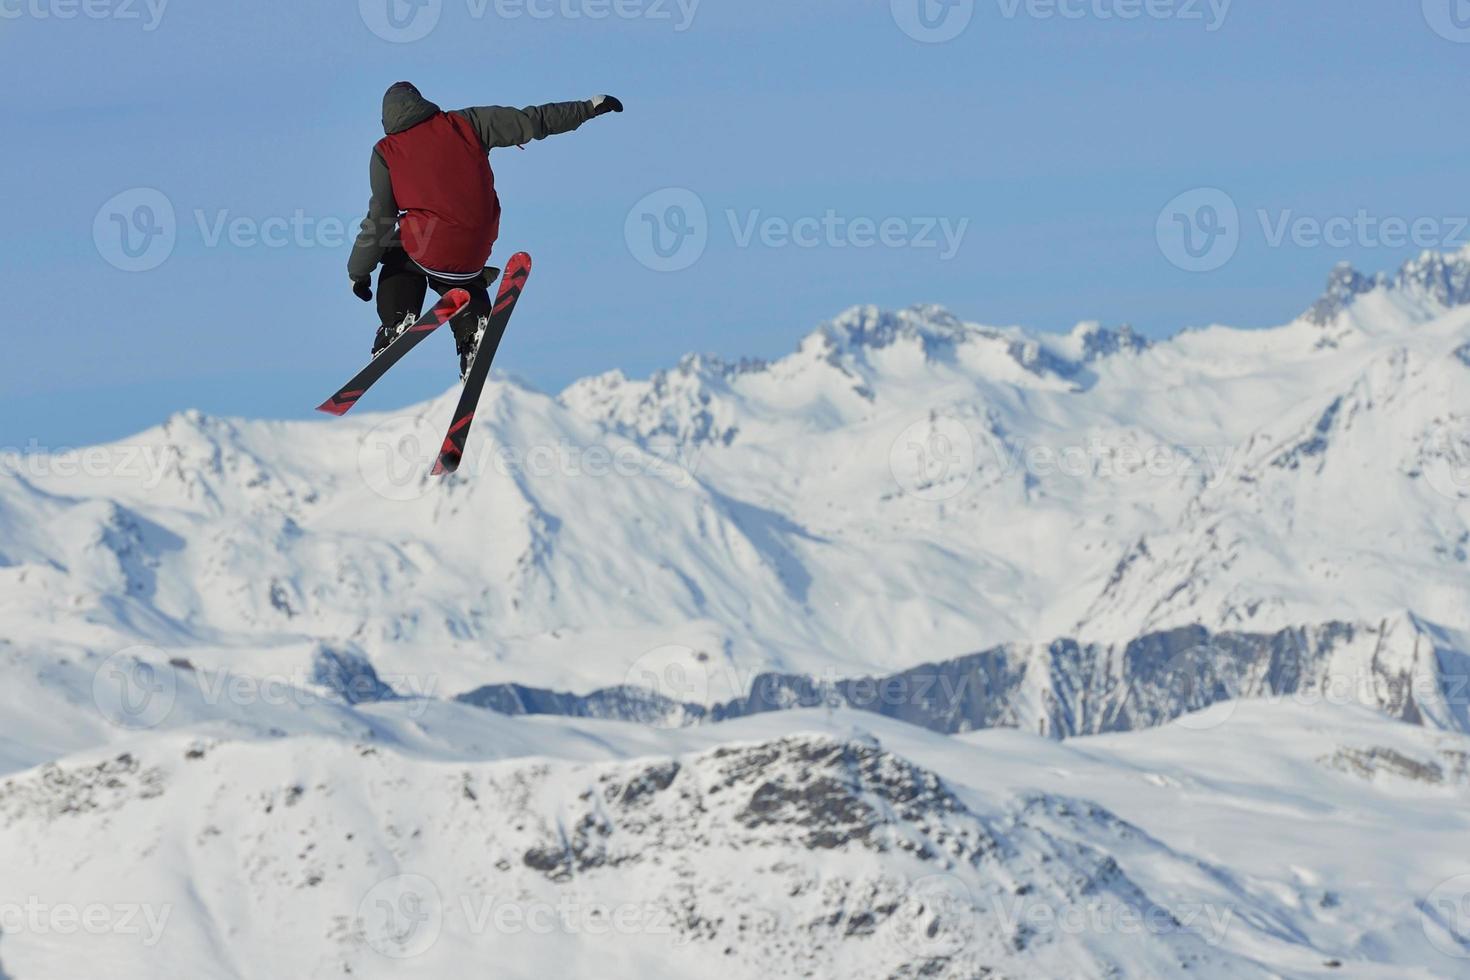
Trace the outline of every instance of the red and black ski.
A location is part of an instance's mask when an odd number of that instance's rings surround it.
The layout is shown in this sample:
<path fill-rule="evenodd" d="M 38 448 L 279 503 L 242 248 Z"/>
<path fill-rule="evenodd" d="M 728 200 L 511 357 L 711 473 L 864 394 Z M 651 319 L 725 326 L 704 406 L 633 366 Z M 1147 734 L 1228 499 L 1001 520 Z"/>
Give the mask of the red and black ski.
<path fill-rule="evenodd" d="M 448 290 L 435 306 L 379 353 L 362 371 L 319 407 L 318 411 L 340 417 L 353 408 L 362 395 L 395 364 L 432 332 L 461 313 L 470 302 L 470 295 L 465 289 Z"/>
<path fill-rule="evenodd" d="M 529 255 L 522 252 L 511 257 L 505 269 L 489 322 L 474 357 L 451 425 L 433 471 L 434 475 L 454 473 L 462 461 L 468 436 L 496 351 L 531 271 L 532 261 Z"/>

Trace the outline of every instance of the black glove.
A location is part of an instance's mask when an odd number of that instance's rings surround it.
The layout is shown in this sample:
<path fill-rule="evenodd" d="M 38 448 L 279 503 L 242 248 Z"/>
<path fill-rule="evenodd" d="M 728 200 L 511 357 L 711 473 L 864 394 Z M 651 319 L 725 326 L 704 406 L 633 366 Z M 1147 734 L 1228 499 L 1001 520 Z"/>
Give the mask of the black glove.
<path fill-rule="evenodd" d="M 370 279 L 354 279 L 352 288 L 353 294 L 364 302 L 371 302 L 373 298 L 373 294 Z"/>
<path fill-rule="evenodd" d="M 600 95 L 594 97 L 590 100 L 592 104 L 594 117 L 611 112 L 620 113 L 624 111 L 623 105 L 618 98 L 608 95 Z"/>

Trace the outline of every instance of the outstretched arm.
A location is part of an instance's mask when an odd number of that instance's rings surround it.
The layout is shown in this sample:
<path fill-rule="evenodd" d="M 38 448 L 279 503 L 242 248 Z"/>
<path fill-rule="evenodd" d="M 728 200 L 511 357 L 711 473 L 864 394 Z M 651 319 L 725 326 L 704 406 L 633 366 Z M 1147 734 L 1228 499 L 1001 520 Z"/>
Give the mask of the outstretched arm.
<path fill-rule="evenodd" d="M 367 215 L 363 221 L 349 260 L 349 277 L 356 282 L 369 279 L 381 260 L 386 248 L 391 245 L 399 214 L 388 167 L 380 153 L 375 148 L 370 166 L 370 179 L 372 194 Z"/>
<path fill-rule="evenodd" d="M 573 131 L 589 119 L 609 111 L 622 111 L 621 102 L 608 96 L 599 96 L 591 100 L 554 103 L 518 109 L 496 106 L 485 106 L 462 109 L 457 112 L 470 121 L 487 150 L 499 147 L 517 146 L 549 136 Z"/>

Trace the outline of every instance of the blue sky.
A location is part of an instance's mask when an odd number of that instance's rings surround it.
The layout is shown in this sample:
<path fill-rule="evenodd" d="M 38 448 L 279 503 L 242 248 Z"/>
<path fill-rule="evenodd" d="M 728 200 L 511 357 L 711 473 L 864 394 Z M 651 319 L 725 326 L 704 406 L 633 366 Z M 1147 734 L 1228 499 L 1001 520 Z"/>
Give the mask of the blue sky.
<path fill-rule="evenodd" d="M 1211 321 L 1257 327 L 1287 321 L 1312 301 L 1335 262 L 1390 268 L 1428 244 L 1463 245 L 1470 139 L 1463 79 L 1470 60 L 1468 0 L 949 0 L 923 0 L 936 30 L 965 29 L 942 44 L 916 40 L 915 0 L 426 0 L 422 11 L 392 0 L 417 41 L 388 41 L 383 0 L 211 2 L 188 0 L 0 0 L 0 58 L 5 62 L 5 251 L 0 280 L 11 308 L 0 370 L 0 447 L 56 448 L 124 436 L 189 406 L 223 414 L 301 417 L 363 363 L 375 325 L 372 311 L 349 295 L 340 229 L 361 219 L 382 89 L 405 77 L 442 105 L 525 104 L 616 93 L 629 108 L 568 135 L 493 155 L 505 211 L 499 258 L 520 247 L 536 256 L 536 271 L 497 366 L 546 390 L 615 366 L 637 376 L 671 364 L 686 350 L 777 357 L 820 321 L 855 303 L 941 302 L 966 319 L 1064 331 L 1081 319 L 1132 323 L 1154 337 Z M 1158 230 L 1166 204 L 1197 187 L 1222 190 L 1241 215 L 1228 257 L 1199 273 L 1180 268 Z M 135 216 L 140 188 L 159 191 L 176 214 L 171 252 L 157 268 L 126 272 L 110 215 Z M 371 404 L 386 408 L 437 394 L 455 380 L 447 335 L 395 370 Z M 675 219 L 669 204 L 694 201 L 702 251 L 675 255 L 669 272 L 638 233 Z M 1345 239 L 1316 243 L 1310 222 L 1356 218 Z M 1421 223 L 1414 241 L 1397 240 L 1391 219 Z M 1270 232 L 1285 217 L 1306 222 L 1278 242 Z"/>

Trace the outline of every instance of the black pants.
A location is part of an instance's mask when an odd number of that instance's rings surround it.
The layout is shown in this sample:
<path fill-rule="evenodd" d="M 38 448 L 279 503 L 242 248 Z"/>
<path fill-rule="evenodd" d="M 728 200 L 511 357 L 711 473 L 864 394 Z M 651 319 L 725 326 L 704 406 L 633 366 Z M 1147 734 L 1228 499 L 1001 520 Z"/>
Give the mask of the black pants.
<path fill-rule="evenodd" d="M 376 299 L 381 324 L 391 330 L 403 323 L 405 319 L 414 320 L 422 314 L 428 287 L 432 286 L 440 296 L 455 288 L 465 288 L 471 295 L 470 306 L 450 323 L 462 358 L 473 353 L 474 336 L 482 317 L 489 317 L 494 303 L 483 279 L 466 282 L 439 279 L 428 274 L 411 259 L 400 246 L 387 249 L 383 258 L 378 280 Z M 487 352 L 492 358 L 500 342 L 499 336 L 486 338 L 491 344 Z"/>

